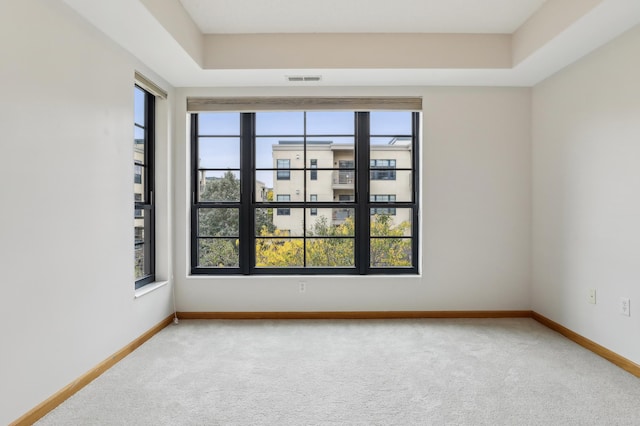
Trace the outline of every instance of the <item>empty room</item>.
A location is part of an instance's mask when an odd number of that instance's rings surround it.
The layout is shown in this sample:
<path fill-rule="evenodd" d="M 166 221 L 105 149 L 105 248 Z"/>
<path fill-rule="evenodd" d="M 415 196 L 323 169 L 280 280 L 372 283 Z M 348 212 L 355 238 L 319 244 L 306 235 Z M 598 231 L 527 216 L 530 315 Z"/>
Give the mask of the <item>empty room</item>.
<path fill-rule="evenodd" d="M 3 323 L 0 362 L 0 424 L 21 425 L 521 425 L 635 425 L 640 417 L 640 7 L 639 0 L 274 0 L 1 0 L 0 5 L 0 201 L 0 255 Z"/>

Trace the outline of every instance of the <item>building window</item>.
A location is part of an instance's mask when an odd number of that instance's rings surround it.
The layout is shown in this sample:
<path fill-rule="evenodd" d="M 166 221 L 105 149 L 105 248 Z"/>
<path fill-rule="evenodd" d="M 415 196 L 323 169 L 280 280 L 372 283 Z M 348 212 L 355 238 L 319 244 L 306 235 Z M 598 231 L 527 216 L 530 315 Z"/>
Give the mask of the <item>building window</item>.
<path fill-rule="evenodd" d="M 380 194 L 376 195 L 371 195 L 369 200 L 373 203 L 388 203 L 396 201 L 396 196 L 393 194 Z M 391 207 L 372 207 L 370 213 L 372 215 L 396 215 L 396 209 Z"/>
<path fill-rule="evenodd" d="M 142 184 L 142 173 L 143 167 L 142 165 L 143 163 L 139 161 L 136 161 L 134 167 L 134 184 Z"/>
<path fill-rule="evenodd" d="M 154 137 L 155 115 L 155 96 L 140 87 L 134 86 L 134 129 L 133 152 L 134 174 L 134 264 L 135 288 L 139 288 L 155 280 L 155 209 L 153 197 L 154 185 Z"/>
<path fill-rule="evenodd" d="M 278 208 L 277 211 L 277 215 L 282 216 L 288 216 L 292 213 L 291 212 L 290 208 Z M 290 195 L 288 194 L 278 194 L 277 197 L 277 201 L 280 202 L 286 202 L 290 201 Z"/>
<path fill-rule="evenodd" d="M 311 207 L 310 210 L 310 216 L 317 216 L 318 212 L 318 209 L 314 207 Z M 316 202 L 318 201 L 318 197 L 317 194 L 310 194 L 310 202 Z"/>
<path fill-rule="evenodd" d="M 396 159 L 379 159 L 377 160 L 370 160 L 370 169 L 372 169 L 370 173 L 371 180 L 396 180 Z"/>
<path fill-rule="evenodd" d="M 336 274 L 417 273 L 418 235 L 418 113 L 407 111 L 380 112 L 306 111 L 284 111 L 235 113 L 221 112 L 192 113 L 191 118 L 192 132 L 191 149 L 192 155 L 191 274 Z"/>
<path fill-rule="evenodd" d="M 309 173 L 310 173 L 310 180 L 317 180 L 318 178 L 317 170 L 315 170 L 318 166 L 318 160 L 316 159 L 310 159 L 310 167 L 311 169 Z"/>
<path fill-rule="evenodd" d="M 290 180 L 290 160 L 288 159 L 278 159 L 277 162 L 277 175 L 277 180 Z M 286 170 L 279 170 L 281 169 L 288 169 Z"/>

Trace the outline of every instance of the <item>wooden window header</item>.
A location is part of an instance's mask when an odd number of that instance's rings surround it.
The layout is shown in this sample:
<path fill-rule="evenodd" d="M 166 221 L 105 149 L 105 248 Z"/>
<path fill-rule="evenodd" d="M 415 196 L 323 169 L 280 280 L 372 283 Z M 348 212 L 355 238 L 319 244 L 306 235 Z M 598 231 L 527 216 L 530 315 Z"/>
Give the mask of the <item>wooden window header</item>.
<path fill-rule="evenodd" d="M 136 84 L 142 88 L 149 92 L 153 95 L 162 99 L 167 99 L 168 95 L 166 91 L 161 88 L 152 81 L 140 73 L 136 71 L 134 76 Z"/>
<path fill-rule="evenodd" d="M 303 110 L 307 111 L 320 110 L 336 110 L 359 111 L 386 110 L 422 111 L 422 97 L 416 97 L 189 97 L 187 101 L 187 112 L 218 112 L 225 111 L 242 112 L 265 111 L 280 111 Z"/>

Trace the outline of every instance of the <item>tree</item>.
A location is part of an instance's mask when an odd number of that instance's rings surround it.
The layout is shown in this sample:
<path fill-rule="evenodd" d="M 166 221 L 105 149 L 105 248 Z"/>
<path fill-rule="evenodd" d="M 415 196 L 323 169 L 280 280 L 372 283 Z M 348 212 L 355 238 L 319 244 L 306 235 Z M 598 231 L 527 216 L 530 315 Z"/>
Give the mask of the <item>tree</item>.
<path fill-rule="evenodd" d="M 199 239 L 199 265 L 207 267 L 237 267 L 239 263 L 239 254 L 237 241 L 239 234 L 239 208 L 199 208 L 198 213 L 198 235 L 202 237 L 227 237 L 221 238 Z M 240 197 L 240 183 L 233 172 L 228 171 L 220 178 L 207 179 L 200 196 L 202 201 L 238 201 Z"/>
<path fill-rule="evenodd" d="M 256 238 L 256 267 L 300 267 L 304 265 L 303 258 L 303 240 L 289 238 L 288 234 L 281 230 L 276 229 L 272 233 L 263 228 L 260 232 L 260 237 L 271 237 L 269 238 Z"/>
<path fill-rule="evenodd" d="M 198 227 L 198 232 L 199 236 L 237 237 L 239 226 L 239 210 L 236 208 L 199 208 Z M 200 198 L 203 201 L 240 201 L 240 181 L 236 177 L 233 172 L 228 171 L 220 178 L 206 179 Z"/>
<path fill-rule="evenodd" d="M 206 240 L 200 240 L 199 255 L 199 265 L 205 267 L 239 267 L 238 240 L 222 239 L 208 239 Z"/>
<path fill-rule="evenodd" d="M 316 267 L 349 267 L 354 265 L 354 223 L 353 218 L 349 217 L 341 224 L 336 226 L 329 225 L 326 216 L 320 216 L 314 224 L 308 237 L 319 237 L 317 238 L 307 238 L 306 257 L 307 255 L 307 266 Z M 321 238 L 323 237 L 345 237 L 343 238 Z"/>
<path fill-rule="evenodd" d="M 384 215 L 374 215 L 371 220 L 370 257 L 370 267 L 388 267 L 411 266 L 412 239 L 406 237 L 410 228 L 410 223 L 406 221 L 401 223 L 395 227 L 392 226 L 391 216 L 382 214 Z M 400 238 L 375 238 L 378 237 L 393 237 L 396 236 Z"/>
<path fill-rule="evenodd" d="M 255 214 L 256 227 L 255 228 L 258 235 L 264 230 L 267 232 L 273 232 L 277 229 L 273 223 L 273 208 L 257 208 Z M 273 190 L 271 189 L 267 191 L 266 198 L 266 202 L 273 202 Z"/>
<path fill-rule="evenodd" d="M 290 238 L 280 230 L 270 232 L 265 229 L 259 235 L 266 238 L 257 238 L 256 247 L 256 267 L 299 267 L 304 265 L 303 258 L 306 254 L 306 267 L 349 267 L 355 264 L 354 239 L 354 222 L 352 217 L 348 218 L 340 225 L 330 225 L 326 217 L 320 216 L 304 239 L 300 237 L 296 238 Z M 410 226 L 409 222 L 403 222 L 394 227 L 392 217 L 388 215 L 374 215 L 371 219 L 370 258 L 370 267 L 394 267 L 411 266 L 412 239 L 407 237 Z M 302 246 L 306 241 L 306 247 Z"/>

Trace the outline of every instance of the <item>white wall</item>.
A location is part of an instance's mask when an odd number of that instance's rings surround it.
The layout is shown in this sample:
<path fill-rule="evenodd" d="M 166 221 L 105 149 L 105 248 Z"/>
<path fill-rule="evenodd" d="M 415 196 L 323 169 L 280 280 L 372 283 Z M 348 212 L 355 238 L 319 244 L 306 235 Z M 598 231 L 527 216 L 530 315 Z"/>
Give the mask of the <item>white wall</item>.
<path fill-rule="evenodd" d="M 6 424 L 22 415 L 138 337 L 171 313 L 170 284 L 134 300 L 133 275 L 132 136 L 134 69 L 153 75 L 60 3 L 46 0 L 0 1 L 0 213 L 0 293 L 2 349 L 0 353 L 0 424 Z M 169 279 L 171 261 L 167 247 L 169 241 L 170 211 L 167 207 L 169 176 L 159 180 L 161 213 L 159 217 L 159 270 L 162 278 Z M 161 102 L 158 112 L 165 129 L 159 133 L 159 164 L 167 176 L 169 104 Z"/>
<path fill-rule="evenodd" d="M 640 364 L 640 54 L 640 26 L 628 33 L 535 87 L 533 91 L 532 143 L 533 147 L 533 276 L 532 297 L 533 309 L 586 337 Z M 618 302 L 621 296 L 631 297 L 631 317 L 620 316 Z M 588 288 L 597 288 L 597 305 L 587 304 Z"/>
<path fill-rule="evenodd" d="M 393 310 L 492 310 L 530 309 L 530 110 L 530 89 L 519 88 L 328 88 L 315 90 L 307 88 L 277 89 L 201 89 L 176 89 L 176 141 L 175 150 L 176 190 L 176 265 L 178 311 L 290 311 Z M 422 179 L 421 276 L 385 277 L 324 277 L 320 276 L 290 277 L 189 277 L 189 246 L 188 145 L 185 104 L 186 96 L 211 96 L 235 96 L 322 95 L 326 96 L 415 95 L 424 96 L 422 157 L 423 161 Z M 300 279 L 308 282 L 305 294 L 299 293 L 297 284 Z"/>

